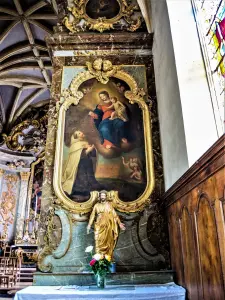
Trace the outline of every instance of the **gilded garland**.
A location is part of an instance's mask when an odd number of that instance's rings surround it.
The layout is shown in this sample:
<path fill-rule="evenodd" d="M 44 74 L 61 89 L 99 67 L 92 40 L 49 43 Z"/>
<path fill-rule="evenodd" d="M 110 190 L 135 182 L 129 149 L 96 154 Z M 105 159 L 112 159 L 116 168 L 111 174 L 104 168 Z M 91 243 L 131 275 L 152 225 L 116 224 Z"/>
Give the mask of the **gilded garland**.
<path fill-rule="evenodd" d="M 129 0 L 77 0 L 73 0 L 73 4 L 68 7 L 69 14 L 64 18 L 63 22 L 67 29 L 72 33 L 83 31 L 88 28 L 90 30 L 95 30 L 101 32 L 112 29 L 114 29 L 114 25 L 118 23 L 123 20 L 123 27 L 132 32 L 136 31 L 141 25 L 141 16 L 134 16 L 135 12 L 140 8 L 136 5 L 131 4 Z"/>
<path fill-rule="evenodd" d="M 65 149 L 64 140 L 65 140 L 66 118 L 67 112 L 74 106 L 79 110 L 86 89 L 81 89 L 81 86 L 91 80 L 102 86 L 101 90 L 112 80 L 122 81 L 126 84 L 128 88 L 124 93 L 125 100 L 134 111 L 140 110 L 143 128 L 143 141 L 145 166 L 145 171 L 139 167 L 137 159 L 131 156 L 131 152 L 126 152 L 127 141 L 123 138 L 121 143 L 124 148 L 121 153 L 116 159 L 120 160 L 120 164 L 124 170 L 128 182 L 133 186 L 141 185 L 144 171 L 145 183 L 144 188 L 137 198 L 131 201 L 120 197 L 118 190 L 112 190 L 107 192 L 107 197 L 115 209 L 122 212 L 134 212 L 143 210 L 150 200 L 150 196 L 154 187 L 154 172 L 152 148 L 150 115 L 148 107 L 145 101 L 145 92 L 143 88 L 139 88 L 135 79 L 120 66 L 114 66 L 111 61 L 100 58 L 92 62 L 87 62 L 87 70 L 76 75 L 71 82 L 69 88 L 62 90 L 62 96 L 57 105 L 58 113 L 58 126 L 56 146 L 54 181 L 54 187 L 55 193 L 58 199 L 56 203 L 71 212 L 83 214 L 91 212 L 99 196 L 100 187 L 94 178 L 91 183 L 97 188 L 90 191 L 90 197 L 84 201 L 71 200 L 70 194 L 73 192 L 74 182 L 79 179 L 79 163 L 84 155 L 89 163 L 89 155 L 94 150 L 94 146 L 84 140 L 84 134 L 78 129 L 72 134 L 67 159 L 63 157 Z M 105 110 L 106 114 L 111 109 L 111 115 L 110 120 L 115 123 L 125 124 L 128 117 L 125 111 L 126 104 L 122 104 L 118 99 L 114 101 L 112 96 L 110 103 L 114 102 L 114 107 L 118 108 L 113 111 L 112 106 Z M 98 153 L 105 155 L 107 163 L 111 163 L 110 159 L 114 157 L 117 149 L 106 140 L 103 145 L 99 145 Z M 93 119 L 92 124 L 95 124 L 96 114 L 90 111 L 88 118 Z M 101 97 L 106 97 L 106 92 L 99 92 Z M 108 166 L 110 172 L 114 172 L 118 170 L 112 166 L 113 171 Z M 133 153 L 138 150 L 132 149 Z M 82 121 L 80 119 L 78 127 Z M 103 175 L 108 172 L 103 171 Z"/>

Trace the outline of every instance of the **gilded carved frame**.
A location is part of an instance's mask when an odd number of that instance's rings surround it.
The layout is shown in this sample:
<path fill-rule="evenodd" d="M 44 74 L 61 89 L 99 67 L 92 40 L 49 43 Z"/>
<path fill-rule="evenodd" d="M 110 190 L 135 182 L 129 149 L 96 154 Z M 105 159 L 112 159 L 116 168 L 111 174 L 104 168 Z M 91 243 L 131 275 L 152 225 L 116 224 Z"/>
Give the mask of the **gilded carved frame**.
<path fill-rule="evenodd" d="M 88 70 L 77 75 L 72 81 L 68 90 L 62 94 L 62 98 L 58 104 L 58 124 L 55 159 L 55 169 L 58 172 L 54 172 L 53 184 L 56 196 L 58 197 L 57 204 L 70 211 L 71 212 L 84 214 L 90 212 L 98 197 L 98 192 L 96 191 L 91 192 L 91 195 L 89 200 L 83 203 L 77 203 L 68 198 L 64 192 L 61 185 L 62 171 L 62 164 L 65 122 L 66 112 L 71 105 L 78 105 L 83 96 L 82 92 L 78 90 L 80 85 L 84 82 L 90 79 L 95 78 L 102 83 L 106 84 L 111 76 L 126 82 L 130 88 L 130 91 L 125 91 L 125 96 L 131 104 L 137 103 L 143 114 L 145 151 L 147 184 L 144 193 L 137 199 L 130 202 L 125 202 L 120 200 L 117 191 L 112 191 L 108 192 L 108 197 L 110 197 L 116 209 L 122 212 L 134 212 L 143 210 L 146 205 L 150 200 L 150 196 L 154 188 L 155 181 L 154 176 L 154 168 L 152 148 L 151 129 L 150 114 L 148 106 L 145 101 L 144 97 L 145 93 L 144 90 L 139 88 L 134 78 L 122 69 L 122 66 L 113 66 L 111 62 L 100 58 L 94 61 L 94 63 L 87 62 Z"/>
<path fill-rule="evenodd" d="M 69 31 L 73 33 L 81 31 L 78 25 L 82 19 L 84 21 L 86 26 L 91 30 L 95 30 L 101 32 L 112 29 L 114 29 L 114 25 L 119 22 L 123 17 L 128 25 L 127 30 L 133 32 L 137 30 L 141 25 L 141 17 L 132 18 L 135 11 L 139 10 L 138 5 L 128 4 L 127 0 L 116 0 L 119 5 L 120 9 L 118 13 L 115 17 L 108 19 L 105 17 L 100 17 L 96 19 L 91 18 L 87 13 L 86 9 L 87 3 L 88 5 L 89 0 L 73 0 L 73 6 L 68 6 L 69 15 L 64 18 L 63 22 Z M 73 16 L 73 20 L 74 21 L 70 22 L 70 15 Z"/>

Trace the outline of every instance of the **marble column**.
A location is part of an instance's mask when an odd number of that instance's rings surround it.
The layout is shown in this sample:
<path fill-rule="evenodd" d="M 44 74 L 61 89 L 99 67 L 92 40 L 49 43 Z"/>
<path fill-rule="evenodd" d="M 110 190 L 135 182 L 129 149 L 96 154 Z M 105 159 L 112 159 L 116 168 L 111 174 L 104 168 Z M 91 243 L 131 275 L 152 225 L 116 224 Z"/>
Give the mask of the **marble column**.
<path fill-rule="evenodd" d="M 17 214 L 16 232 L 16 236 L 15 243 L 18 244 L 23 242 L 23 235 L 25 224 L 25 220 L 26 206 L 28 190 L 28 186 L 30 174 L 30 172 L 20 172 L 21 180 L 20 192 L 19 197 L 19 202 Z"/>

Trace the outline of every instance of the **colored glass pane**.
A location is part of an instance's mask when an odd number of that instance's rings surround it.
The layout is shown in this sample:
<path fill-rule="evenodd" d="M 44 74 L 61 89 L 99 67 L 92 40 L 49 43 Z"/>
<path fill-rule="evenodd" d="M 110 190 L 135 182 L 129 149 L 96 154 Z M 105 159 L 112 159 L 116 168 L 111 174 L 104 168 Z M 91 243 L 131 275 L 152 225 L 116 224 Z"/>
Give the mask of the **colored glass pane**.
<path fill-rule="evenodd" d="M 212 97 L 214 98 L 213 103 L 214 111 L 216 116 L 221 120 L 219 121 L 223 127 L 224 117 L 224 103 L 225 81 L 225 0 L 192 0 L 197 24 L 204 56 L 206 68 L 208 73 Z"/>

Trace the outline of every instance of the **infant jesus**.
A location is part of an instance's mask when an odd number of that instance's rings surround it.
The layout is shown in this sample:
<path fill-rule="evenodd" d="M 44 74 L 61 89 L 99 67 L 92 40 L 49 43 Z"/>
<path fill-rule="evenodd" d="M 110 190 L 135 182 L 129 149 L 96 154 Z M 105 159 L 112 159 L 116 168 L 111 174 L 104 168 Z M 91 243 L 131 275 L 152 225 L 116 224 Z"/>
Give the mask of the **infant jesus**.
<path fill-rule="evenodd" d="M 113 109 L 116 111 L 113 111 L 109 120 L 113 120 L 117 118 L 121 119 L 122 121 L 126 122 L 128 121 L 128 117 L 126 112 L 126 108 L 122 102 L 118 101 L 119 100 L 115 97 L 111 97 L 110 100 L 113 103 L 107 109 L 107 111 Z"/>

